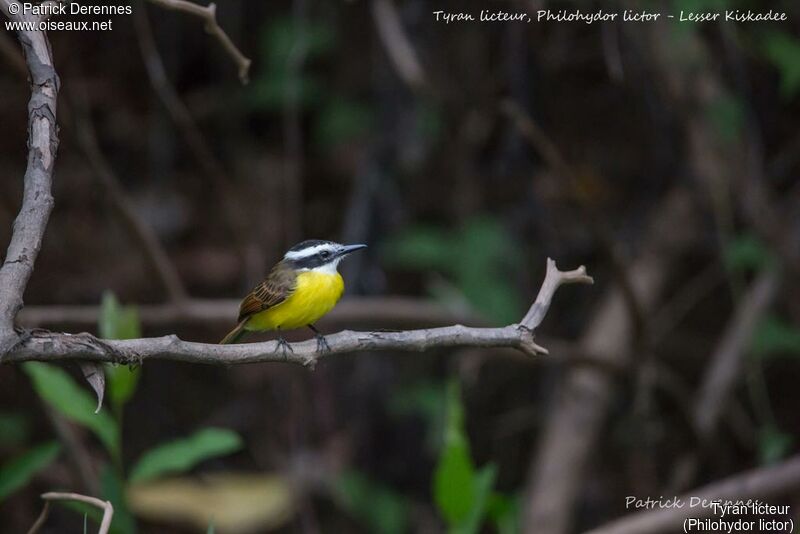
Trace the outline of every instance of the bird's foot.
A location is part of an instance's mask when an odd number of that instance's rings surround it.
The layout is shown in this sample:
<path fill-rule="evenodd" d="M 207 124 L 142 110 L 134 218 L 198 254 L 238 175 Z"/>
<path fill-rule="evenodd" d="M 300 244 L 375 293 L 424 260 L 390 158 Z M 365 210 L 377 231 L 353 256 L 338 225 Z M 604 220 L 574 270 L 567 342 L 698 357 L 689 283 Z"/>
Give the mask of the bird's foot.
<path fill-rule="evenodd" d="M 294 353 L 294 352 L 290 344 L 282 337 L 278 337 L 277 342 L 276 348 L 274 349 L 273 353 L 281 352 L 284 358 L 284 359 L 288 359 L 288 353 Z"/>
<path fill-rule="evenodd" d="M 331 352 L 331 348 L 326 339 L 325 336 L 317 332 L 315 336 L 317 344 L 316 349 L 317 353 L 322 354 Z"/>

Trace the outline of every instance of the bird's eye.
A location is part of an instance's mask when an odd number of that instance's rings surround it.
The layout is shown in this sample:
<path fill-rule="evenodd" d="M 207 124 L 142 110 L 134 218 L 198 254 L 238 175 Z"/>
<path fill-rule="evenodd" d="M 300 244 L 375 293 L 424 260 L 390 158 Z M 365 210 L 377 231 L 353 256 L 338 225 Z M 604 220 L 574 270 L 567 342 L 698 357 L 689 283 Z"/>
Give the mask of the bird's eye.
<path fill-rule="evenodd" d="M 319 253 L 319 254 L 322 259 L 326 259 L 330 258 L 331 254 L 331 252 L 327 250 L 324 250 Z"/>

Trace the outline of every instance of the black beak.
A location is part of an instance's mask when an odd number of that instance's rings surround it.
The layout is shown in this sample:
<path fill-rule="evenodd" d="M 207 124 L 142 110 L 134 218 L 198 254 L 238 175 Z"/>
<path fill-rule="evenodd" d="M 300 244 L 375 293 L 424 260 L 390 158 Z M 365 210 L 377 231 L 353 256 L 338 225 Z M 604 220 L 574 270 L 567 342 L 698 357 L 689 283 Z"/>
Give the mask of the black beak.
<path fill-rule="evenodd" d="M 340 248 L 339 255 L 344 256 L 361 249 L 367 248 L 367 244 L 354 244 L 350 245 L 344 245 Z"/>

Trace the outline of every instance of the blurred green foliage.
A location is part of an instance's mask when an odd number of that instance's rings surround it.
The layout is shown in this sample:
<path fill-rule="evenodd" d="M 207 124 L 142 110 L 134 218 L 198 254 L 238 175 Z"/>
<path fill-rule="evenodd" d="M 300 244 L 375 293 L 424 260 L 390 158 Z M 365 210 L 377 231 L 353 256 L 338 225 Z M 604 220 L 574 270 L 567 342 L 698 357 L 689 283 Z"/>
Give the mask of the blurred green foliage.
<path fill-rule="evenodd" d="M 730 94 L 724 93 L 712 101 L 708 106 L 707 111 L 710 121 L 714 126 L 720 139 L 727 142 L 733 142 L 739 139 L 745 124 L 745 111 L 743 103 L 740 99 Z"/>
<path fill-rule="evenodd" d="M 142 368 L 133 369 L 123 366 L 109 365 L 105 367 L 110 398 L 113 408 L 113 417 L 104 407 L 96 414 L 94 398 L 86 389 L 79 386 L 67 372 L 58 367 L 38 362 L 27 362 L 22 365 L 39 397 L 53 409 L 68 419 L 92 431 L 103 445 L 113 462 L 104 467 L 100 476 L 101 495 L 114 505 L 114 516 L 111 532 L 115 534 L 132 534 L 136 532 L 136 523 L 125 502 L 125 488 L 129 481 L 125 478 L 122 464 L 120 428 L 124 405 L 134 396 Z M 198 430 L 193 436 L 157 446 L 143 454 L 131 472 L 130 482 L 152 480 L 165 475 L 186 472 L 205 460 L 237 451 L 243 446 L 240 436 L 229 430 L 212 428 Z M 103 294 L 98 327 L 102 337 L 109 339 L 125 339 L 140 337 L 141 329 L 137 310 L 133 307 L 122 306 L 111 292 Z M 58 451 L 58 444 L 49 444 L 30 451 L 9 465 L 9 472 L 0 471 L 0 489 L 7 487 L 12 491 L 51 461 Z M 86 514 L 97 522 L 102 518 L 98 510 L 72 502 L 69 507 Z"/>
<path fill-rule="evenodd" d="M 489 464 L 478 470 L 471 457 L 464 424 L 464 410 L 461 399 L 460 388 L 457 382 L 451 381 L 447 386 L 445 431 L 444 442 L 433 477 L 433 490 L 434 500 L 439 511 L 447 523 L 449 532 L 461 534 L 473 534 L 478 533 L 487 517 L 494 522 L 499 531 L 506 533 L 516 532 L 516 516 L 518 511 L 510 499 L 493 491 L 497 470 L 495 464 Z"/>
<path fill-rule="evenodd" d="M 138 310 L 132 306 L 122 306 L 118 301 L 113 293 L 107 291 L 103 293 L 98 328 L 101 337 L 105 339 L 132 339 L 141 337 L 141 331 Z M 106 364 L 104 368 L 106 376 L 108 395 L 114 413 L 117 420 L 121 420 L 123 407 L 132 397 L 136 389 L 141 372 L 141 367 L 134 367 Z"/>
<path fill-rule="evenodd" d="M 781 78 L 781 84 L 780 88 L 782 96 L 788 100 L 794 97 L 800 88 L 800 39 L 784 31 L 776 30 L 770 30 L 764 34 L 762 47 L 764 55 L 775 67 L 779 71 Z"/>
<path fill-rule="evenodd" d="M 59 454 L 61 447 L 57 442 L 48 442 L 34 447 L 17 457 L 10 460 L 0 468 L 0 502 L 12 493 L 26 485 L 34 475 L 49 465 Z"/>
<path fill-rule="evenodd" d="M 771 267 L 776 264 L 774 255 L 760 238 L 750 233 L 747 233 L 736 236 L 727 242 L 723 251 L 723 262 L 726 268 L 732 272 L 736 272 L 757 271 L 761 269 Z"/>
<path fill-rule="evenodd" d="M 782 431 L 772 424 L 768 424 L 759 430 L 758 437 L 758 445 L 759 459 L 762 464 L 769 464 L 777 462 L 784 458 L 789 451 L 794 441 L 792 436 Z"/>
<path fill-rule="evenodd" d="M 318 109 L 312 127 L 312 136 L 316 146 L 324 150 L 331 150 L 343 143 L 359 138 L 369 131 L 373 122 L 373 114 L 370 107 L 354 99 L 341 97 L 331 91 L 322 75 L 315 72 L 315 64 L 330 58 L 337 44 L 337 37 L 332 25 L 325 21 L 297 21 L 290 16 L 271 21 L 261 33 L 261 50 L 266 62 L 251 86 L 249 92 L 249 101 L 252 109 L 269 112 L 281 112 L 294 102 L 303 110 L 313 107 Z"/>
<path fill-rule="evenodd" d="M 30 423 L 28 419 L 24 414 L 12 412 L 0 412 L 0 448 L 15 448 L 25 444 L 28 440 L 30 432 Z"/>
<path fill-rule="evenodd" d="M 111 502 L 114 508 L 114 516 L 111 530 L 111 534 L 135 534 L 137 530 L 136 522 L 125 500 L 125 483 L 122 473 L 111 466 L 107 464 L 100 475 L 100 485 L 102 494 L 104 498 Z M 95 516 L 98 521 L 101 517 Z"/>
<path fill-rule="evenodd" d="M 753 336 L 752 345 L 753 352 L 755 356 L 761 358 L 778 355 L 800 356 L 800 328 L 775 315 L 768 315 L 759 324 Z"/>
<path fill-rule="evenodd" d="M 395 391 L 389 399 L 388 408 L 389 413 L 396 416 L 410 416 L 417 415 L 422 417 L 426 424 L 426 444 L 432 453 L 438 451 L 442 440 L 441 432 L 445 418 L 445 389 L 442 384 L 428 381 L 408 385 Z"/>
<path fill-rule="evenodd" d="M 229 430 L 217 428 L 205 428 L 186 438 L 173 441 L 160 445 L 145 453 L 131 470 L 129 478 L 130 482 L 141 482 L 153 479 L 169 474 L 185 472 L 207 459 L 236 452 L 242 448 L 243 444 L 239 435 Z"/>
<path fill-rule="evenodd" d="M 281 111 L 295 98 L 301 107 L 317 104 L 324 96 L 323 82 L 318 77 L 307 70 L 294 68 L 293 63 L 300 59 L 307 63 L 327 55 L 336 44 L 336 36 L 332 26 L 324 22 L 306 22 L 298 26 L 292 17 L 282 17 L 271 21 L 261 33 L 260 56 L 267 59 L 250 88 L 250 103 L 255 109 L 267 111 Z"/>
<path fill-rule="evenodd" d="M 335 486 L 335 492 L 342 507 L 368 527 L 369 531 L 379 534 L 401 534 L 408 531 L 409 525 L 409 506 L 405 497 L 387 486 L 371 479 L 364 474 L 354 471 L 349 471 L 342 474 L 338 479 Z"/>
<path fill-rule="evenodd" d="M 521 254 L 510 234 L 497 219 L 487 216 L 477 216 L 470 219 L 459 229 L 449 230 L 428 225 L 420 225 L 409 228 L 389 240 L 385 248 L 387 262 L 400 267 L 422 271 L 435 271 L 446 275 L 478 313 L 500 324 L 509 324 L 519 319 L 522 307 L 522 300 L 516 288 L 516 281 L 519 277 Z"/>
<path fill-rule="evenodd" d="M 315 122 L 313 132 L 315 143 L 325 150 L 336 145 L 359 138 L 369 131 L 373 121 L 372 111 L 366 106 L 354 100 L 333 96 L 326 99 Z"/>
<path fill-rule="evenodd" d="M 117 461 L 120 456 L 120 437 L 117 423 L 104 407 L 95 414 L 96 402 L 92 395 L 85 389 L 76 384 L 67 372 L 55 366 L 38 362 L 27 362 L 21 365 L 30 378 L 33 386 L 39 397 L 53 409 L 68 419 L 85 427 L 92 431 L 102 443 L 111 457 Z"/>

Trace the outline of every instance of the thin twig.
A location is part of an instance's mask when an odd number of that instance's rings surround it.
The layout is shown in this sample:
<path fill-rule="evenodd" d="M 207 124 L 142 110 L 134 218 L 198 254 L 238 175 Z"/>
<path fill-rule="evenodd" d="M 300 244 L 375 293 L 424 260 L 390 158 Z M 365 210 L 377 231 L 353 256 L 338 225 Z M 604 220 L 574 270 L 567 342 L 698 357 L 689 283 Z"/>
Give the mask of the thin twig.
<path fill-rule="evenodd" d="M 38 533 L 41 528 L 44 524 L 49 514 L 50 501 L 45 501 L 44 505 L 40 514 L 37 518 L 35 522 L 27 532 L 27 534 L 34 534 Z"/>
<path fill-rule="evenodd" d="M 373 18 L 375 22 L 379 37 L 391 62 L 400 78 L 413 90 L 418 91 L 425 88 L 427 84 L 424 71 L 419 61 L 415 50 L 402 25 L 401 18 L 392 0 L 373 0 L 371 4 Z"/>
<path fill-rule="evenodd" d="M 234 181 L 205 138 L 188 107 L 183 101 L 169 78 L 161 55 L 156 44 L 147 14 L 144 10 L 135 10 L 133 18 L 137 39 L 146 71 L 152 88 L 184 138 L 186 144 L 201 170 L 213 185 L 213 193 L 219 200 L 222 215 L 229 227 L 231 239 L 235 241 L 242 257 L 243 262 L 247 263 L 247 251 L 251 249 L 247 240 L 249 224 L 247 212 L 240 209 L 241 203 L 231 192 Z"/>
<path fill-rule="evenodd" d="M 216 4 L 211 3 L 207 6 L 203 6 L 184 0 L 147 0 L 165 9 L 182 12 L 199 18 L 205 21 L 205 31 L 215 37 L 225 50 L 237 66 L 239 78 L 242 84 L 247 84 L 249 80 L 249 71 L 251 63 L 250 59 L 243 55 L 230 38 L 218 24 L 216 18 Z"/>
<path fill-rule="evenodd" d="M 47 518 L 49 511 L 49 502 L 61 500 L 82 502 L 103 510 L 103 515 L 99 529 L 97 534 L 107 534 L 110 528 L 113 516 L 113 505 L 108 501 L 104 501 L 97 498 L 74 493 L 49 492 L 41 495 L 41 498 L 45 500 L 44 508 L 34 524 L 28 532 L 28 534 L 36 534 L 43 525 Z"/>
<path fill-rule="evenodd" d="M 556 145 L 545 132 L 523 108 L 513 100 L 504 100 L 500 107 L 501 112 L 509 118 L 523 137 L 539 154 L 551 170 L 567 182 L 567 186 L 573 193 L 578 206 L 590 221 L 587 227 L 601 245 L 612 266 L 626 304 L 633 319 L 637 339 L 644 333 L 646 318 L 641 305 L 636 296 L 628 269 L 629 262 L 622 258 L 615 238 L 607 223 L 586 200 L 585 196 L 577 193 L 580 189 L 580 184 L 573 168 Z"/>
<path fill-rule="evenodd" d="M 73 96 L 75 123 L 78 141 L 89 163 L 105 189 L 113 207 L 133 238 L 137 241 L 145 257 L 158 277 L 171 301 L 177 304 L 187 301 L 187 293 L 175 266 L 164 249 L 152 227 L 144 223 L 129 200 L 118 176 L 100 148 L 95 129 L 87 104 L 76 91 Z"/>
<path fill-rule="evenodd" d="M 313 366 L 321 357 L 353 352 L 383 350 L 422 351 L 446 347 L 510 347 L 531 355 L 546 354 L 547 350 L 535 343 L 533 330 L 539 325 L 550 305 L 550 301 L 559 285 L 569 283 L 593 283 L 584 268 L 563 272 L 549 259 L 546 276 L 539 294 L 521 323 L 498 328 L 477 328 L 458 325 L 437 328 L 391 332 L 366 332 L 344 331 L 326 337 L 329 350 L 318 352 L 316 341 L 311 340 L 292 344 L 284 351 L 278 341 L 233 345 L 217 345 L 182 341 L 176 336 L 127 340 L 100 340 L 88 334 L 73 335 L 34 330 L 25 341 L 19 343 L 6 357 L 6 362 L 82 360 L 113 362 L 142 362 L 148 359 L 162 359 L 192 363 L 219 364 L 234 364 L 264 362 L 289 362 Z"/>
<path fill-rule="evenodd" d="M 16 315 L 23 305 L 23 294 L 33 270 L 34 263 L 41 247 L 45 228 L 53 206 L 51 191 L 52 176 L 58 144 L 56 116 L 59 81 L 53 63 L 50 45 L 45 33 L 37 30 L 19 30 L 17 33 L 30 74 L 31 96 L 28 107 L 28 158 L 24 181 L 24 189 L 21 209 L 14 223 L 13 232 L 0 273 L 0 357 L 18 341 L 13 326 Z M 29 20 L 25 17 L 11 15 L 9 7 L 13 2 L 9 0 L 0 0 L 0 10 L 12 21 Z"/>

